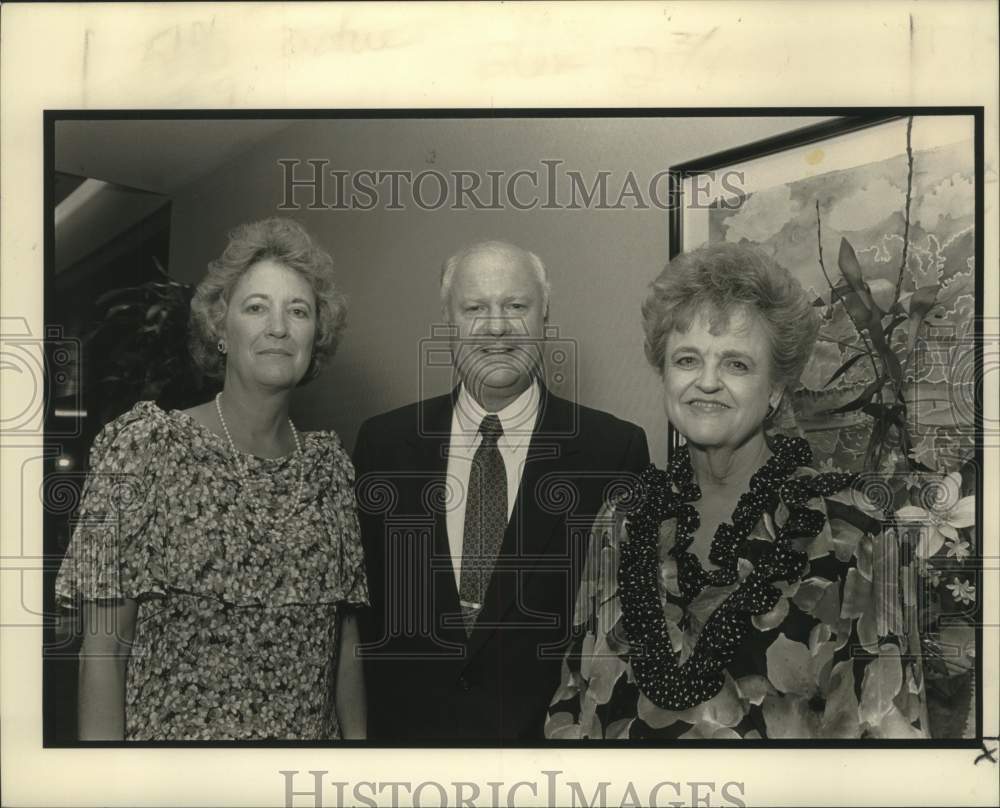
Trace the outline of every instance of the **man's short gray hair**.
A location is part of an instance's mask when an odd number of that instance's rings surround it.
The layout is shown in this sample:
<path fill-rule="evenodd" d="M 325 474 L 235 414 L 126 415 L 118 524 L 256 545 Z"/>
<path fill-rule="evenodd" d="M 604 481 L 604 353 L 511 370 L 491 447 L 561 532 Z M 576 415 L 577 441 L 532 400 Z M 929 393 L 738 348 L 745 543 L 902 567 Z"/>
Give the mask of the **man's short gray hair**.
<path fill-rule="evenodd" d="M 448 258 L 442 265 L 440 279 L 440 293 L 442 306 L 447 307 L 455 270 L 467 258 L 472 255 L 484 252 L 496 252 L 523 256 L 535 273 L 542 291 L 543 310 L 546 317 L 548 313 L 550 288 L 544 263 L 536 254 L 510 243 L 497 240 L 488 240 L 466 246 Z"/>

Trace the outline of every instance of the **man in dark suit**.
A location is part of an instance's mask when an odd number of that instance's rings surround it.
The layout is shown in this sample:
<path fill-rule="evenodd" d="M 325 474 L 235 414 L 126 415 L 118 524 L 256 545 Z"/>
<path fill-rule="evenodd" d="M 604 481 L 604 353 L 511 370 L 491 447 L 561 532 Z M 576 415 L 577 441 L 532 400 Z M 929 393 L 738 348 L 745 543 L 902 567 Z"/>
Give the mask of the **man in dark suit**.
<path fill-rule="evenodd" d="M 445 262 L 440 283 L 444 316 L 452 328 L 451 357 L 460 383 L 450 394 L 425 400 L 370 419 L 360 429 L 355 452 L 358 501 L 372 607 L 362 629 L 370 739 L 396 742 L 445 741 L 500 743 L 541 739 L 546 709 L 560 678 L 561 656 L 570 637 L 574 602 L 593 516 L 617 485 L 649 463 L 645 434 L 639 427 L 551 394 L 542 382 L 540 370 L 548 311 L 548 286 L 543 263 L 533 254 L 501 241 L 471 245 Z"/>

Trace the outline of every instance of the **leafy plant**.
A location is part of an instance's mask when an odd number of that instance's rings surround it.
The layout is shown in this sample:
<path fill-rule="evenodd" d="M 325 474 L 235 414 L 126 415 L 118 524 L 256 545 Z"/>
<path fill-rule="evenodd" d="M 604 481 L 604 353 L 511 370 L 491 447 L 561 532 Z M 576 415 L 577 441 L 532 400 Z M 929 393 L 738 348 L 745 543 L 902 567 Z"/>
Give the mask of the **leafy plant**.
<path fill-rule="evenodd" d="M 194 287 L 170 279 L 159 263 L 154 260 L 162 280 L 108 292 L 96 300 L 97 313 L 94 324 L 83 337 L 84 356 L 88 364 L 85 374 L 85 394 L 99 412 L 101 424 L 112 419 L 140 400 L 154 400 L 166 408 L 184 408 L 204 400 L 210 393 L 209 385 L 190 359 L 188 340 L 190 305 Z"/>
<path fill-rule="evenodd" d="M 883 278 L 869 280 L 852 244 L 845 237 L 840 240 L 837 262 L 840 278 L 830 277 L 823 254 L 820 203 L 815 204 L 819 263 L 830 292 L 829 302 L 822 298 L 816 301 L 828 323 L 845 314 L 855 334 L 831 341 L 851 352 L 826 382 L 827 389 L 863 363 L 871 366 L 871 375 L 854 399 L 822 413 L 830 416 L 860 411 L 871 418 L 871 428 L 862 465 L 869 472 L 868 489 L 880 491 L 875 513 L 894 542 L 901 538 L 899 564 L 904 577 L 915 571 L 923 593 L 920 599 L 922 611 L 916 621 L 922 632 L 925 676 L 931 679 L 971 678 L 976 600 L 977 560 L 974 509 L 975 468 L 969 460 L 950 473 L 921 461 L 914 450 L 913 432 L 914 416 L 908 405 L 917 382 L 913 361 L 922 328 L 938 304 L 943 285 L 933 283 L 902 292 L 908 257 L 913 171 L 912 116 L 906 128 L 907 179 L 901 260 L 895 284 Z M 935 734 L 960 735 L 963 724 L 934 728 Z M 932 708 L 930 717 L 945 714 Z M 948 685 L 936 691 L 955 691 Z"/>

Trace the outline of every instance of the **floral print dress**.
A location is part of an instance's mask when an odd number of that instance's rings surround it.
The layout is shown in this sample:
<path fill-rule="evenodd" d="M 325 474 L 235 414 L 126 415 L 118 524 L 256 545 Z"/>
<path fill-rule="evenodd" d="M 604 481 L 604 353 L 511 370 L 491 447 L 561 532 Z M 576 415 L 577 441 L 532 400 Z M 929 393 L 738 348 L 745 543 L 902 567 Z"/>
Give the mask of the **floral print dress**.
<path fill-rule="evenodd" d="M 881 513 L 846 474 L 818 474 L 807 466 L 812 457 L 805 440 L 777 436 L 776 455 L 752 478 L 750 489 L 714 537 L 709 560 L 720 565 L 707 571 L 687 549 L 697 523 L 691 503 L 700 496 L 685 448 L 678 452 L 666 473 L 650 466 L 630 493 L 605 508 L 595 522 L 574 616 L 574 639 L 564 659 L 562 683 L 553 698 L 545 726 L 547 739 L 775 739 L 926 738 L 927 720 L 912 591 L 904 584 L 911 561 L 891 531 L 882 529 Z"/>
<path fill-rule="evenodd" d="M 165 412 L 151 402 L 142 402 L 103 429 L 95 442 L 74 535 L 56 581 L 57 599 L 66 606 L 79 605 L 79 601 L 130 598 L 138 602 L 135 636 L 126 674 L 125 740 L 274 739 L 319 739 L 340 737 L 333 696 L 338 644 L 338 609 L 367 604 L 367 589 L 353 495 L 353 467 L 336 434 L 328 431 L 302 434 L 303 483 L 298 501 L 290 502 L 299 488 L 299 459 L 295 453 L 275 460 L 243 455 L 250 491 L 243 489 L 229 442 L 180 411 Z"/>

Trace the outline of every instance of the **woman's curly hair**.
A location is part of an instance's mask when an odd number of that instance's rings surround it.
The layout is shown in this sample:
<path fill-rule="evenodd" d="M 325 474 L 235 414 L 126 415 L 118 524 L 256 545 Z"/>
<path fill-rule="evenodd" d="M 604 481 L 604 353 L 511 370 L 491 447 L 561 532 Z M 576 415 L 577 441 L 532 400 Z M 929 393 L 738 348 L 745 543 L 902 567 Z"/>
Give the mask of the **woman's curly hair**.
<path fill-rule="evenodd" d="M 790 385 L 796 382 L 812 354 L 820 326 L 819 316 L 800 283 L 786 270 L 755 248 L 746 244 L 719 243 L 703 246 L 675 257 L 651 284 L 651 289 L 642 306 L 646 357 L 661 374 L 664 370 L 666 338 L 673 331 L 686 331 L 699 312 L 707 312 L 713 328 L 725 328 L 734 310 L 745 309 L 757 314 L 770 339 L 773 382 Z"/>
<path fill-rule="evenodd" d="M 315 295 L 316 307 L 316 328 L 310 364 L 300 384 L 304 384 L 317 376 L 326 360 L 334 355 L 346 321 L 346 300 L 334 284 L 332 257 L 314 242 L 305 229 L 295 221 L 283 218 L 271 218 L 241 225 L 229 233 L 229 242 L 220 258 L 209 263 L 207 276 L 199 283 L 191 302 L 190 348 L 193 361 L 207 377 L 219 380 L 224 379 L 226 358 L 217 348 L 231 293 L 240 278 L 255 264 L 264 260 L 271 260 L 298 273 L 308 281 Z"/>

